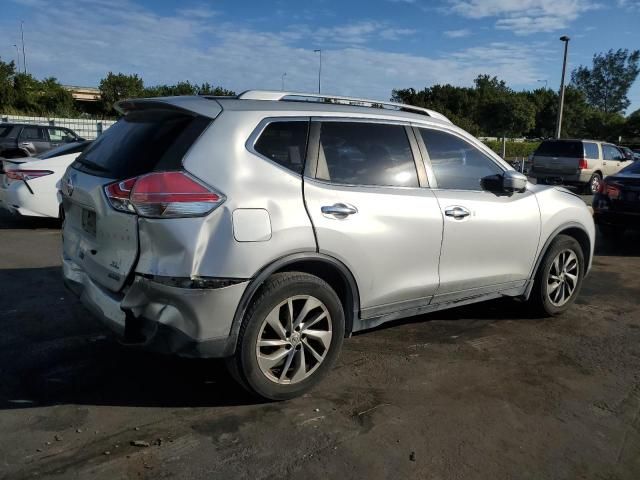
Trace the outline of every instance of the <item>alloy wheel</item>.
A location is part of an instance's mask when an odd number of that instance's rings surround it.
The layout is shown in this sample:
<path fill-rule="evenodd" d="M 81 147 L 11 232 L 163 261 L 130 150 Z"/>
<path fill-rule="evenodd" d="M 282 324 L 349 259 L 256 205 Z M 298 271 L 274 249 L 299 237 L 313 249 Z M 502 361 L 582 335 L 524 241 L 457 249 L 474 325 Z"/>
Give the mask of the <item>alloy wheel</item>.
<path fill-rule="evenodd" d="M 550 302 L 557 307 L 561 307 L 569 301 L 577 287 L 579 276 L 579 263 L 577 255 L 571 249 L 565 249 L 558 254 L 553 261 L 549 270 L 547 281 L 547 295 Z"/>
<path fill-rule="evenodd" d="M 594 175 L 591 181 L 590 188 L 591 186 L 591 193 L 594 194 L 598 192 L 600 185 L 600 177 L 596 175 Z"/>
<path fill-rule="evenodd" d="M 330 314 L 326 306 L 317 298 L 307 295 L 297 295 L 288 298 L 273 308 L 263 321 L 257 339 L 256 352 L 259 368 L 268 379 L 279 384 L 294 384 L 306 379 L 315 372 L 325 359 L 330 347 L 332 338 L 332 326 Z"/>

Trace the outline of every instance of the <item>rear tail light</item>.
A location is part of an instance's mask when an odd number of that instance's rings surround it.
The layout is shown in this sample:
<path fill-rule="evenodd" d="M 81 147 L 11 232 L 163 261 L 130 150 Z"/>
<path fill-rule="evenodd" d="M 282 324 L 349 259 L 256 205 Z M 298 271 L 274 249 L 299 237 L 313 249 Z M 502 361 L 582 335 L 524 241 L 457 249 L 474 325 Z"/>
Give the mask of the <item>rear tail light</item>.
<path fill-rule="evenodd" d="M 610 198 L 614 200 L 619 198 L 621 191 L 618 185 L 610 183 L 605 180 L 600 184 L 599 189 L 599 193 Z"/>
<path fill-rule="evenodd" d="M 201 216 L 210 212 L 224 202 L 224 196 L 203 184 L 185 172 L 176 171 L 152 173 L 113 183 L 104 187 L 105 193 L 112 207 L 117 210 L 153 218 L 172 218 Z"/>
<path fill-rule="evenodd" d="M 584 169 L 588 169 L 588 163 L 586 159 L 582 158 L 583 159 L 579 159 L 578 168 L 578 169 L 582 170 Z"/>
<path fill-rule="evenodd" d="M 33 179 L 38 178 L 52 174 L 54 172 L 47 170 L 23 170 L 18 169 L 14 170 L 8 170 L 4 173 L 9 179 L 14 180 L 24 181 Z"/>

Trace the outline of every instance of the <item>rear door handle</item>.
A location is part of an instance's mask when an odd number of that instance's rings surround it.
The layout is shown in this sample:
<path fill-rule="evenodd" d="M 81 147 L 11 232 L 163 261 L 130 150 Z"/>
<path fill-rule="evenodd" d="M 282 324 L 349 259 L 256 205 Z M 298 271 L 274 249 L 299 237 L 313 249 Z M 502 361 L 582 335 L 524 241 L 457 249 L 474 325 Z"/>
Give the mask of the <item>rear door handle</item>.
<path fill-rule="evenodd" d="M 470 211 L 464 207 L 458 206 L 449 206 L 451 207 L 446 207 L 445 211 L 445 215 L 451 217 L 457 220 L 462 219 L 470 215 Z"/>
<path fill-rule="evenodd" d="M 341 203 L 337 203 L 329 206 L 322 206 L 321 209 L 322 214 L 327 215 L 331 215 L 337 218 L 345 218 L 350 215 L 357 213 L 358 211 L 356 207 L 347 204 Z"/>

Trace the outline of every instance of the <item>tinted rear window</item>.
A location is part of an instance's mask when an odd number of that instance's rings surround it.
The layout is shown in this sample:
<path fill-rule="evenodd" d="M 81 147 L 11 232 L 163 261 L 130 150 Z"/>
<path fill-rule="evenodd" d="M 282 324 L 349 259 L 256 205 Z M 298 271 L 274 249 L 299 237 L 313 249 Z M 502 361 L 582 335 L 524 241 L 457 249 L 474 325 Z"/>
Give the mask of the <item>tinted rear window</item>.
<path fill-rule="evenodd" d="M 152 171 L 172 170 L 181 168 L 182 160 L 187 151 L 212 120 L 208 118 L 172 111 L 156 109 L 129 113 L 109 128 L 93 142 L 74 162 L 73 167 L 93 175 L 119 179 L 137 176 Z"/>
<path fill-rule="evenodd" d="M 255 150 L 268 158 L 284 167 L 297 173 L 302 173 L 303 164 L 306 148 L 308 125 L 309 121 L 278 121 L 269 124 L 264 130 L 255 144 Z"/>
<path fill-rule="evenodd" d="M 599 153 L 597 144 L 590 142 L 584 142 L 584 149 L 586 158 L 595 159 L 599 159 Z"/>
<path fill-rule="evenodd" d="M 536 151 L 535 155 L 542 156 L 565 157 L 580 158 L 584 158 L 584 151 L 582 142 L 576 141 L 543 141 Z"/>

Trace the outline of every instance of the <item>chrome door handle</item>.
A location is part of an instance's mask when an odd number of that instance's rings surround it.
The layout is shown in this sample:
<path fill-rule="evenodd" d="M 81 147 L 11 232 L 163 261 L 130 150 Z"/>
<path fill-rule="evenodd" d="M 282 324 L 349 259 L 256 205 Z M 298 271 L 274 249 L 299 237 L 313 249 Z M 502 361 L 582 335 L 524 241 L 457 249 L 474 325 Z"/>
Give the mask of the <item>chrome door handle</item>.
<path fill-rule="evenodd" d="M 452 217 L 455 219 L 461 219 L 470 215 L 470 211 L 463 207 L 459 206 L 450 206 L 452 207 L 447 207 L 445 210 L 445 215 L 448 216 Z"/>
<path fill-rule="evenodd" d="M 332 215 L 338 218 L 345 218 L 349 215 L 354 214 L 358 212 L 357 208 L 353 206 L 341 203 L 337 203 L 329 206 L 322 206 L 321 209 L 322 214 L 327 215 Z"/>

